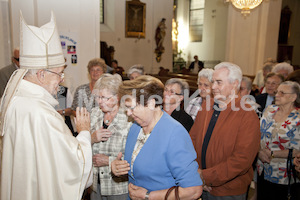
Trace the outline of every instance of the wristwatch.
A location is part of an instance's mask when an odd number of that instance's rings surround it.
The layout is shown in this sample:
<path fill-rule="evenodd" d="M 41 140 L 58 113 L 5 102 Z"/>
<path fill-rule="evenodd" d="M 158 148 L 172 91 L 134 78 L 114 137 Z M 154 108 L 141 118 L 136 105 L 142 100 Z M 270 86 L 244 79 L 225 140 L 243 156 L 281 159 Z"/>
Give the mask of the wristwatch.
<path fill-rule="evenodd" d="M 145 196 L 145 200 L 149 200 L 149 198 L 150 192 L 148 190 Z"/>
<path fill-rule="evenodd" d="M 271 151 L 271 158 L 274 158 L 274 153 L 275 152 Z"/>
<path fill-rule="evenodd" d="M 65 115 L 65 110 L 63 108 L 62 114 Z"/>

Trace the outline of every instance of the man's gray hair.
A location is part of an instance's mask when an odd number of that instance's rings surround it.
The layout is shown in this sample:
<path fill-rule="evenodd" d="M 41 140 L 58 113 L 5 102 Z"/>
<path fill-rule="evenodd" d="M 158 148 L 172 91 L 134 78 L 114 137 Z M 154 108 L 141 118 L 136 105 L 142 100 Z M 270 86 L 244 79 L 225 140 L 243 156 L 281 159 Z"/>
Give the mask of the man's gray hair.
<path fill-rule="evenodd" d="M 276 63 L 268 62 L 266 63 L 264 63 L 263 68 L 262 67 L 263 71 L 266 71 L 271 72 L 275 64 Z"/>
<path fill-rule="evenodd" d="M 242 77 L 242 82 L 245 82 L 246 84 L 246 89 L 249 91 L 251 91 L 252 87 L 252 82 L 250 78 L 245 76 Z"/>
<path fill-rule="evenodd" d="M 186 80 L 178 78 L 170 78 L 172 79 L 168 79 L 165 84 L 165 86 L 169 85 L 178 84 L 180 86 L 181 90 L 180 94 L 184 95 L 184 91 L 188 92 L 187 95 L 189 95 L 189 85 Z"/>
<path fill-rule="evenodd" d="M 203 70 L 199 71 L 198 75 L 198 79 L 197 82 L 199 83 L 200 78 L 203 77 L 208 79 L 210 83 L 211 81 L 212 83 L 212 78 L 214 70 L 212 69 L 201 69 Z"/>
<path fill-rule="evenodd" d="M 214 69 L 215 70 L 216 70 L 220 69 L 225 68 L 229 71 L 228 78 L 229 82 L 232 83 L 236 80 L 238 81 L 238 85 L 237 89 L 239 90 L 242 78 L 242 72 L 239 66 L 235 64 L 228 62 L 222 62 L 218 64 L 217 64 Z"/>
<path fill-rule="evenodd" d="M 99 90 L 107 89 L 109 91 L 114 95 L 116 95 L 118 93 L 118 89 L 119 87 L 122 83 L 122 79 L 120 75 L 118 74 L 114 74 L 114 75 L 106 73 L 105 73 L 97 80 L 94 86 L 94 89 Z"/>
<path fill-rule="evenodd" d="M 294 71 L 293 66 L 286 62 L 282 62 L 277 64 L 276 64 L 272 70 L 272 72 L 277 73 L 279 72 L 277 71 L 283 70 L 287 70 L 289 75 L 291 73 Z"/>
<path fill-rule="evenodd" d="M 130 68 L 128 71 L 128 78 L 132 73 L 136 72 L 140 74 L 140 75 L 144 75 L 144 66 L 140 64 L 135 64 L 137 65 L 134 65 L 131 67 Z"/>

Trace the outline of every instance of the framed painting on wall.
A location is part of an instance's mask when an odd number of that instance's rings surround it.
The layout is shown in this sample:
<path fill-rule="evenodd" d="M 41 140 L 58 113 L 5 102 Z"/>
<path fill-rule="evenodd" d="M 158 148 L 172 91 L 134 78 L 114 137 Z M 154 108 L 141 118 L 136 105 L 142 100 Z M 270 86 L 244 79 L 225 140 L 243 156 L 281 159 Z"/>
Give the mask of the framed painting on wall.
<path fill-rule="evenodd" d="M 141 38 L 145 38 L 145 34 L 146 16 L 146 4 L 141 2 L 138 0 L 134 0 L 130 1 L 126 1 L 126 19 L 125 36 L 128 37 Z"/>

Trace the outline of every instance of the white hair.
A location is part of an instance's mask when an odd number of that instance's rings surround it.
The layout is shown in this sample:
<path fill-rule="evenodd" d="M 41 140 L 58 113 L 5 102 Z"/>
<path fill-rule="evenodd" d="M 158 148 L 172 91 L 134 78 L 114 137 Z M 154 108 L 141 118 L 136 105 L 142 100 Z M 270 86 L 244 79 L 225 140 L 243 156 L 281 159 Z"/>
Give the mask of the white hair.
<path fill-rule="evenodd" d="M 252 87 L 252 82 L 250 78 L 249 77 L 243 76 L 242 79 L 242 81 L 246 83 L 246 89 L 249 91 L 251 91 Z"/>
<path fill-rule="evenodd" d="M 135 64 L 137 65 L 134 65 L 131 67 L 130 68 L 128 71 L 128 75 L 129 77 L 132 73 L 136 72 L 142 75 L 144 75 L 144 66 L 140 64 Z"/>
<path fill-rule="evenodd" d="M 286 62 L 282 62 L 277 64 L 273 67 L 272 72 L 277 73 L 279 72 L 277 71 L 283 70 L 287 70 L 289 75 L 291 73 L 294 71 L 293 66 Z"/>
<path fill-rule="evenodd" d="M 197 82 L 199 83 L 200 78 L 203 77 L 207 78 L 210 82 L 212 82 L 212 78 L 214 70 L 212 69 L 201 69 L 203 70 L 199 71 L 198 75 L 198 79 Z"/>
<path fill-rule="evenodd" d="M 122 83 L 122 79 L 120 75 L 118 74 L 114 74 L 114 75 L 106 73 L 105 73 L 97 80 L 94 86 L 94 89 L 99 90 L 107 89 L 109 91 L 114 95 L 116 95 L 118 93 L 118 89 L 119 87 Z"/>
<path fill-rule="evenodd" d="M 239 66 L 235 64 L 228 62 L 222 62 L 218 64 L 217 64 L 214 69 L 214 70 L 223 69 L 221 68 L 226 68 L 229 72 L 228 77 L 227 77 L 230 83 L 233 83 L 236 79 L 238 82 L 238 87 L 237 87 L 239 90 L 242 78 L 242 72 Z"/>

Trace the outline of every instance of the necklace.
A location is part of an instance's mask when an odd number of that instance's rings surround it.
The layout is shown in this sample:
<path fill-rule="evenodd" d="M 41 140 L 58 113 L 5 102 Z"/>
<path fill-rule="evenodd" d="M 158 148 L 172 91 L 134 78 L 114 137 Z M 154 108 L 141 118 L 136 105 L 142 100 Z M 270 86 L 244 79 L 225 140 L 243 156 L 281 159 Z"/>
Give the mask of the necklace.
<path fill-rule="evenodd" d="M 110 112 L 104 113 L 104 118 L 103 119 L 105 124 L 107 124 L 107 125 L 112 122 L 118 111 L 118 109 L 114 109 L 114 110 Z"/>

